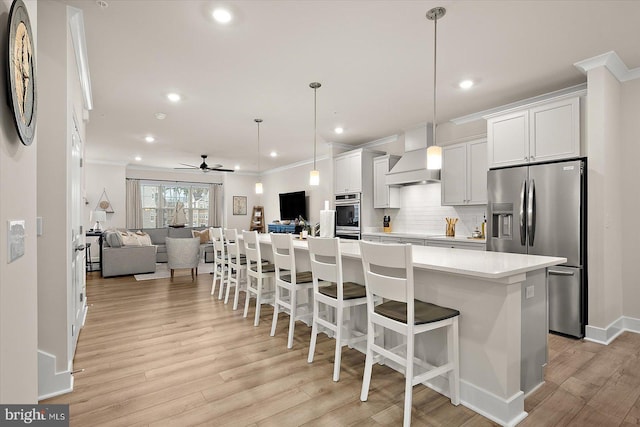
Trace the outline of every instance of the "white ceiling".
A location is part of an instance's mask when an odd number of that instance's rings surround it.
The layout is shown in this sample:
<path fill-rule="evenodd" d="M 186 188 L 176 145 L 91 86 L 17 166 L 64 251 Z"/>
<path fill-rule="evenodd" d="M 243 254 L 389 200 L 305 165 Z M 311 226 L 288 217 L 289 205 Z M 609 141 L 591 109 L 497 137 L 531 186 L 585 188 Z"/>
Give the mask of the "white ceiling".
<path fill-rule="evenodd" d="M 99 8 L 94 0 L 66 0 L 67 4 L 83 9 L 94 105 L 87 128 L 87 159 L 173 169 L 181 163 L 200 164 L 200 154 L 209 154 L 208 164 L 220 163 L 229 168 L 239 165 L 242 171 L 257 171 L 257 130 L 253 118 L 262 118 L 260 169 L 264 170 L 313 158 L 313 92 L 308 83 L 315 81 L 323 83 L 317 93 L 318 155 L 329 152 L 325 141 L 357 145 L 401 132 L 401 130 L 432 119 L 433 22 L 424 17 L 431 7 L 444 6 L 448 13 L 438 24 L 438 122 L 582 83 L 587 78 L 572 64 L 614 49 L 629 68 L 640 67 L 640 1 L 327 1 L 270 1 L 108 0 L 108 8 Z M 235 19 L 228 25 L 216 24 L 211 17 L 213 7 L 227 5 Z M 464 78 L 471 78 L 478 84 L 466 92 L 456 85 Z M 184 98 L 177 104 L 170 104 L 165 94 L 176 91 Z M 344 126 L 345 133 L 337 136 L 332 129 L 337 125 Z M 156 111 L 168 114 L 162 122 L 154 117 Z M 143 140 L 148 133 L 157 139 L 152 145 Z M 279 154 L 275 159 L 268 156 L 273 149 Z"/>

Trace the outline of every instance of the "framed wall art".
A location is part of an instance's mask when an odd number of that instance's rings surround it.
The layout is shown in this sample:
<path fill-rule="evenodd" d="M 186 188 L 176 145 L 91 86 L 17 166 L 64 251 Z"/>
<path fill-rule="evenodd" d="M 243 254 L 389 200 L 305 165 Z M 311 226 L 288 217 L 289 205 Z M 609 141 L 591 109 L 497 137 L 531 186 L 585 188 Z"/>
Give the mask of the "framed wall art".
<path fill-rule="evenodd" d="M 245 196 L 233 196 L 233 215 L 247 215 L 247 197 Z"/>

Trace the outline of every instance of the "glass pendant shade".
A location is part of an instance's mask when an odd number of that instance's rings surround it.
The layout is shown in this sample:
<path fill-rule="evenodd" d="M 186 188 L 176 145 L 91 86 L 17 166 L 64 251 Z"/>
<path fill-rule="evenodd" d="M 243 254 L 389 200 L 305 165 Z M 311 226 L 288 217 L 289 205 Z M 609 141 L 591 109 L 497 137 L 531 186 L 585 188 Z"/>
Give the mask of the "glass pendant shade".
<path fill-rule="evenodd" d="M 311 172 L 310 170 L 309 184 L 312 186 L 318 186 L 320 181 L 320 175 L 318 170 L 312 170 Z"/>
<path fill-rule="evenodd" d="M 442 166 L 442 147 L 433 145 L 427 148 L 427 170 L 440 170 Z"/>
<path fill-rule="evenodd" d="M 263 186 L 261 182 L 256 182 L 255 187 L 255 193 L 258 194 L 263 194 Z"/>

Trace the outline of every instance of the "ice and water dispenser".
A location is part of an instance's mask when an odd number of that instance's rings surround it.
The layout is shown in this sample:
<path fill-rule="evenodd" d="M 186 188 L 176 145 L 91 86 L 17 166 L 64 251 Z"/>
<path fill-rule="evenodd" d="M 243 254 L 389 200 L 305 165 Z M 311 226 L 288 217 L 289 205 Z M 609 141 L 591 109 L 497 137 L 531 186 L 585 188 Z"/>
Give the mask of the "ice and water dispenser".
<path fill-rule="evenodd" d="M 491 203 L 491 237 L 500 239 L 511 240 L 513 237 L 513 226 L 514 220 L 513 207 L 513 203 Z"/>

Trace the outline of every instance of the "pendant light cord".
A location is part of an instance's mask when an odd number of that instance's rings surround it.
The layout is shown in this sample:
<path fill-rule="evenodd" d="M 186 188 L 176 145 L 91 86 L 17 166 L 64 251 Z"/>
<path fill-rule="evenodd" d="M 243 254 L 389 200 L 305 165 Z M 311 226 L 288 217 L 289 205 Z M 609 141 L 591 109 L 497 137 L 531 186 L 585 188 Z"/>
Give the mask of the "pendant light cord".
<path fill-rule="evenodd" d="M 434 54 L 433 61 L 434 65 L 433 80 L 433 113 L 432 134 L 433 140 L 432 142 L 435 147 L 437 145 L 436 140 L 436 122 L 437 124 L 436 115 L 436 85 L 437 81 L 436 77 L 437 73 L 437 23 L 438 19 L 437 15 L 434 19 Z"/>
<path fill-rule="evenodd" d="M 264 120 L 257 118 L 253 120 L 257 123 L 257 132 L 258 152 L 258 173 L 260 173 L 260 123 Z"/>
<path fill-rule="evenodd" d="M 317 93 L 317 88 L 314 88 L 314 156 L 313 171 L 317 170 L 316 167 L 316 147 L 317 127 L 317 97 L 316 99 Z"/>

